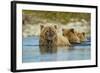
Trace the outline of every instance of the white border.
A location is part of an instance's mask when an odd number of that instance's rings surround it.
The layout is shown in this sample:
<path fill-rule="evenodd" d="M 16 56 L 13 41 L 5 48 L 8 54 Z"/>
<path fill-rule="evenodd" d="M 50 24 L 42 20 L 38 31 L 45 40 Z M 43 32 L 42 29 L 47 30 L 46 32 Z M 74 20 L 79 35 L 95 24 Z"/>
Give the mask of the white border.
<path fill-rule="evenodd" d="M 95 27 L 96 23 L 96 19 L 95 21 L 96 17 L 95 19 L 96 15 L 95 17 L 96 10 L 91 8 L 87 8 L 75 7 L 67 7 L 67 6 L 65 7 L 61 6 L 63 7 L 57 6 L 51 6 L 39 5 L 35 5 L 21 4 L 17 4 L 16 8 L 17 6 L 17 34 L 16 32 L 17 36 L 17 45 L 16 52 L 17 56 L 16 54 L 17 61 L 16 59 L 17 64 L 16 62 L 17 66 L 17 70 L 27 69 L 31 69 L 44 68 L 60 67 L 64 67 L 77 66 L 93 65 L 95 65 L 95 63 L 96 59 L 95 61 L 96 53 L 96 47 L 95 49 L 96 43 L 95 45 L 96 41 L 95 42 L 96 38 L 95 36 L 96 30 L 95 32 L 96 28 L 95 30 L 96 25 Z M 91 42 L 91 60 L 87 60 L 73 61 L 68 61 L 52 62 L 41 62 L 35 63 L 37 62 L 33 63 L 22 63 L 22 9 L 29 10 L 36 10 L 49 11 L 53 11 L 68 12 L 78 12 L 91 13 L 91 30 L 92 28 L 91 33 L 91 39 L 92 37 Z"/>

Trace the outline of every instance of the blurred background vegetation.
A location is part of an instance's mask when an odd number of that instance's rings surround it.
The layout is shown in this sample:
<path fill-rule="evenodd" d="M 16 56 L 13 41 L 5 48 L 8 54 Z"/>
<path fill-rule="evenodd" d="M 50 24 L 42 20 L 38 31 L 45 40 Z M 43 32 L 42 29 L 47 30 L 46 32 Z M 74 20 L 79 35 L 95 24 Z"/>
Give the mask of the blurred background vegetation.
<path fill-rule="evenodd" d="M 28 23 L 33 24 L 38 23 L 49 22 L 53 22 L 57 23 L 55 22 L 62 24 L 67 24 L 67 23 L 71 21 L 69 20 L 76 19 L 78 21 L 80 21 L 82 19 L 86 20 L 87 22 L 90 21 L 90 17 L 91 19 L 90 15 L 91 17 L 90 13 L 84 13 L 70 12 L 63 12 L 49 11 L 41 11 L 27 10 L 23 10 L 22 12 L 24 16 L 23 15 L 23 20 L 26 20 Z"/>
<path fill-rule="evenodd" d="M 65 12 L 49 11 L 44 11 L 28 10 L 22 10 L 22 16 L 23 28 L 22 26 L 23 32 L 23 36 L 27 36 L 38 35 L 40 34 L 40 29 L 39 29 L 41 24 L 44 25 L 50 23 L 50 24 L 54 24 L 58 25 L 59 28 L 58 28 L 61 33 L 62 28 L 67 28 L 65 29 L 70 28 L 74 28 L 76 30 L 82 32 L 80 31 L 84 32 L 90 36 L 91 30 L 90 25 L 91 27 L 91 22 L 90 18 L 91 20 L 91 15 L 90 13 L 86 13 L 72 12 Z"/>

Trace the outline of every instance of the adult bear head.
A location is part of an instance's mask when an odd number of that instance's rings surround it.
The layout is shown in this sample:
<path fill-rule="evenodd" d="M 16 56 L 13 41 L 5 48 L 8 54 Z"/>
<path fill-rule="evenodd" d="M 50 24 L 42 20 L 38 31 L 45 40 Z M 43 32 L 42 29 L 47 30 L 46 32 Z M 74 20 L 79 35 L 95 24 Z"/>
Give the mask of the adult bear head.
<path fill-rule="evenodd" d="M 55 25 L 40 25 L 40 45 L 56 45 L 57 41 L 57 26 Z"/>

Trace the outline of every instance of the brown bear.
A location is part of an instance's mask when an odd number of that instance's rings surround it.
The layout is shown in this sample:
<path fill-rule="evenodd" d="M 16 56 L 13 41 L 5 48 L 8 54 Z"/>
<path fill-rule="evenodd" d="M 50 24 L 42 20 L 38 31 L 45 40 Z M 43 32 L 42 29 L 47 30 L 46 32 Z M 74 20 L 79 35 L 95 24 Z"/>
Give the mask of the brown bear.
<path fill-rule="evenodd" d="M 81 42 L 85 41 L 86 37 L 85 36 L 85 32 L 77 32 L 77 36 L 80 38 L 80 42 Z"/>
<path fill-rule="evenodd" d="M 80 39 L 77 35 L 77 32 L 72 28 L 70 29 L 62 29 L 62 32 L 63 36 L 67 37 L 70 43 L 80 43 Z"/>
<path fill-rule="evenodd" d="M 69 41 L 68 40 L 68 39 L 61 35 L 58 35 L 57 30 L 57 26 L 55 25 L 40 25 L 40 40 L 39 41 L 40 45 L 46 46 L 44 45 L 49 46 L 47 45 L 54 46 L 63 46 L 70 45 Z"/>

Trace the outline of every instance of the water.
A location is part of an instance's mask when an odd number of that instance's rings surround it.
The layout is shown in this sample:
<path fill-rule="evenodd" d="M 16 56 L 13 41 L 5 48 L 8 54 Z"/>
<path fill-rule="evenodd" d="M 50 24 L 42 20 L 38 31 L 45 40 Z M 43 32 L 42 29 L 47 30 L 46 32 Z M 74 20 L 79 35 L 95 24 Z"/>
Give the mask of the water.
<path fill-rule="evenodd" d="M 91 58 L 91 54 L 90 51 L 91 53 L 90 44 L 91 46 L 90 41 L 90 39 L 89 39 L 86 41 L 80 44 L 73 44 L 73 46 L 69 47 L 53 47 L 43 46 L 39 47 L 38 44 L 39 46 L 39 37 L 26 37 L 28 38 L 23 38 L 23 42 L 22 57 L 22 62 L 25 63 L 36 62 L 40 62 L 55 61 L 64 61 L 68 60 L 66 61 L 70 60 L 68 61 L 73 60 L 87 60 Z"/>

